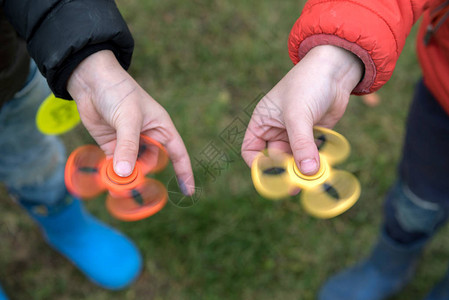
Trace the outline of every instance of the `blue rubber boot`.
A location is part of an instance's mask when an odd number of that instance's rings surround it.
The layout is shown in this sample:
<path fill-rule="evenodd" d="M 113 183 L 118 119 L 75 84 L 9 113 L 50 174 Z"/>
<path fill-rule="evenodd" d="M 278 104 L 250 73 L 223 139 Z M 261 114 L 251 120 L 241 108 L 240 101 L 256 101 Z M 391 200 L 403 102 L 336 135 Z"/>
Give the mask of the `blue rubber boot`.
<path fill-rule="evenodd" d="M 64 201 L 56 206 L 49 207 L 41 205 L 32 205 L 21 202 L 22 205 L 39 225 L 48 244 L 67 258 L 85 274 L 90 280 L 104 288 L 114 290 L 125 288 L 137 278 L 142 268 L 142 258 L 137 248 L 130 240 L 120 233 L 97 220 L 84 210 L 79 200 L 67 196 Z"/>
<path fill-rule="evenodd" d="M 433 289 L 425 299 L 426 300 L 449 300 L 449 271 L 445 276 Z"/>
<path fill-rule="evenodd" d="M 395 242 L 385 234 L 382 235 L 377 244 L 368 258 L 360 263 L 330 278 L 323 286 L 319 294 L 319 300 L 378 300 L 385 299 L 401 290 L 413 276 L 418 259 L 424 245 L 424 242 L 410 246 L 404 246 Z"/>
<path fill-rule="evenodd" d="M 8 299 L 6 295 L 0 285 L 0 300 L 8 300 Z"/>

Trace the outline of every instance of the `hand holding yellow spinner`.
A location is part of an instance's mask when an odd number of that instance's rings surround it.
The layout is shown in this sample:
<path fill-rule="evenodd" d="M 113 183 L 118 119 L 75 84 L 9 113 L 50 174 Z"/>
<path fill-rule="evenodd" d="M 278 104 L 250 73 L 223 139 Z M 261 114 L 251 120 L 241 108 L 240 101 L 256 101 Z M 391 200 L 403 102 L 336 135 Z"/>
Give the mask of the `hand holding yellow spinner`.
<path fill-rule="evenodd" d="M 349 172 L 330 168 L 333 166 L 344 161 L 350 153 L 350 146 L 347 140 L 340 134 L 332 130 L 321 127 L 314 127 L 314 135 L 318 145 L 320 160 L 320 168 L 316 174 L 310 176 L 302 174 L 297 167 L 293 155 L 274 150 L 264 151 L 255 158 L 251 170 L 253 183 L 258 193 L 267 198 L 275 200 L 290 196 L 295 189 L 301 188 L 300 198 L 304 209 L 310 214 L 319 218 L 331 218 L 341 214 L 353 206 L 360 196 L 361 189 L 360 184 L 356 177 Z"/>

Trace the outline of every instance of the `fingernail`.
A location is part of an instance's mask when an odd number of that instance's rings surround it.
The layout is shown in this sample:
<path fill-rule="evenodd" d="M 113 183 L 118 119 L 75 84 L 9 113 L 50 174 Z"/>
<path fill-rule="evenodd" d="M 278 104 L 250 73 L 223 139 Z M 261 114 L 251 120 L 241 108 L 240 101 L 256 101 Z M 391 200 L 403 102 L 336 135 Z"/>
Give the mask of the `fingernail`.
<path fill-rule="evenodd" d="M 186 187 L 185 183 L 180 179 L 178 177 L 178 183 L 182 193 L 185 195 L 189 195 L 189 194 Z"/>
<path fill-rule="evenodd" d="M 130 175 L 132 171 L 131 165 L 129 162 L 125 161 L 121 161 L 116 164 L 115 169 L 116 174 L 122 177 L 126 177 Z"/>
<path fill-rule="evenodd" d="M 300 172 L 306 175 L 311 175 L 317 172 L 317 163 L 315 159 L 305 159 L 300 162 Z"/>

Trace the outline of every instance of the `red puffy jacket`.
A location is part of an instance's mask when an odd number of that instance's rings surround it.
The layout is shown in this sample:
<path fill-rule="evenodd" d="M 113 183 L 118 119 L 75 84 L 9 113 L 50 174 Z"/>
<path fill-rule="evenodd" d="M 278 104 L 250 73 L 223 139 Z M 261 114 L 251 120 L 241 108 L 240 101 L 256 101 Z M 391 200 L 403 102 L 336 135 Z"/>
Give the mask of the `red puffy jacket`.
<path fill-rule="evenodd" d="M 342 47 L 354 53 L 363 61 L 365 68 L 364 77 L 354 90 L 353 94 L 363 94 L 372 92 L 383 86 L 391 76 L 406 39 L 414 23 L 423 15 L 423 19 L 417 39 L 418 57 L 423 71 L 423 75 L 426 85 L 438 100 L 449 115 L 449 1 L 445 0 L 310 0 L 306 4 L 300 17 L 294 25 L 289 38 L 289 53 L 292 60 L 295 64 L 314 46 L 328 44 Z"/>

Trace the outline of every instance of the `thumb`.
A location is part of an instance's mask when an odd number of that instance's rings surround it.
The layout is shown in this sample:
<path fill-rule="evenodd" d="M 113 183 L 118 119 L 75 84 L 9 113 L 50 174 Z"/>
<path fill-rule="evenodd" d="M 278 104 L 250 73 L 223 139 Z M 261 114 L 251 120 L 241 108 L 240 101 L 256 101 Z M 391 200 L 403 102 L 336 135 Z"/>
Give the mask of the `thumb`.
<path fill-rule="evenodd" d="M 122 177 L 126 177 L 130 175 L 134 168 L 138 153 L 140 140 L 141 123 L 138 118 L 131 117 L 133 118 L 127 118 L 125 122 L 117 122 L 118 127 L 117 125 L 116 129 L 117 133 L 117 140 L 113 160 L 114 172 L 118 175 Z"/>
<path fill-rule="evenodd" d="M 308 175 L 313 175 L 319 170 L 320 162 L 317 146 L 316 146 L 313 134 L 313 122 L 309 117 L 304 115 L 300 116 L 297 115 L 293 118 L 286 117 L 285 122 L 286 127 L 290 144 L 295 161 L 295 162 L 301 173 Z"/>

